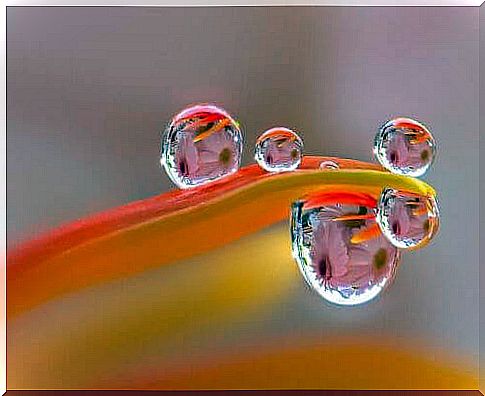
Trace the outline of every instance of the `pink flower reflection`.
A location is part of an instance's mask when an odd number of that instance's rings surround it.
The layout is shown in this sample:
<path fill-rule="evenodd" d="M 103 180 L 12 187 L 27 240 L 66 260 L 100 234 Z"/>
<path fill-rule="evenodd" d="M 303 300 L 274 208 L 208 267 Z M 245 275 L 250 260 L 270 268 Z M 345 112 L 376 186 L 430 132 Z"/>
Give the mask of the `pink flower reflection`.
<path fill-rule="evenodd" d="M 203 174 L 210 177 L 226 173 L 226 169 L 231 169 L 237 166 L 237 161 L 238 155 L 236 143 L 230 134 L 224 130 L 219 132 L 215 133 L 196 143 L 199 156 L 199 166 Z"/>
<path fill-rule="evenodd" d="M 181 176 L 186 177 L 191 177 L 197 172 L 198 168 L 198 154 L 195 145 L 192 140 L 192 135 L 187 133 L 181 133 L 179 136 L 178 151 L 177 149 L 176 156 L 177 165 Z"/>
<path fill-rule="evenodd" d="M 179 173 L 183 177 L 193 178 L 192 179 L 217 177 L 227 173 L 238 167 L 237 163 L 239 155 L 238 148 L 231 135 L 225 131 L 220 131 L 214 133 L 199 141 L 194 143 L 192 133 L 181 133 L 179 137 L 179 141 L 176 158 Z"/>
<path fill-rule="evenodd" d="M 351 251 L 351 264 L 352 272 L 350 281 L 355 282 L 355 286 L 362 287 L 379 283 L 386 278 L 391 277 L 394 270 L 393 264 L 397 257 L 398 251 L 382 234 L 380 236 L 354 246 Z"/>
<path fill-rule="evenodd" d="M 413 168 L 421 168 L 431 160 L 431 153 L 428 145 L 425 140 L 421 142 L 417 141 L 412 143 L 410 141 L 410 137 L 403 131 L 398 130 L 399 133 L 395 133 L 390 141 L 388 149 L 388 159 L 394 166 L 406 168 L 410 167 Z"/>
<path fill-rule="evenodd" d="M 397 254 L 397 249 L 388 242 L 386 238 L 381 235 L 358 244 L 352 244 L 350 240 L 353 234 L 366 227 L 375 224 L 375 220 L 367 220 L 347 222 L 332 220 L 345 214 L 359 214 L 359 206 L 346 206 L 342 208 L 335 206 L 326 206 L 323 215 L 319 214 L 313 225 L 313 240 L 311 254 L 312 261 L 315 272 L 322 285 L 337 289 L 354 289 L 355 294 L 359 294 L 369 288 L 392 275 Z"/>
<path fill-rule="evenodd" d="M 287 138 L 286 140 L 269 138 L 266 144 L 266 155 L 265 160 L 268 165 L 273 166 L 279 166 L 290 165 L 300 160 L 301 153 L 296 141 L 291 141 Z"/>
<path fill-rule="evenodd" d="M 394 200 L 394 206 L 389 216 L 389 223 L 393 233 L 398 237 L 413 238 L 422 239 L 427 234 L 429 226 L 428 214 L 425 203 L 420 200 L 419 198 L 414 200 L 410 199 L 401 198 Z"/>

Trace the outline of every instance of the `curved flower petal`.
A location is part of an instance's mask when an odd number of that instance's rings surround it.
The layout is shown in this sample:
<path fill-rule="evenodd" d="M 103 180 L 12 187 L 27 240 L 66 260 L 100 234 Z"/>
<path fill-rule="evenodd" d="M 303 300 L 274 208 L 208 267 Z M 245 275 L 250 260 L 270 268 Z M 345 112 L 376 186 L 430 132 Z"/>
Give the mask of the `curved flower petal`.
<path fill-rule="evenodd" d="M 109 280 L 123 277 L 203 252 L 222 245 L 288 217 L 288 209 L 291 203 L 303 195 L 315 191 L 332 191 L 337 186 L 367 193 L 377 197 L 385 186 L 425 195 L 435 195 L 434 189 L 422 181 L 381 171 L 379 166 L 351 160 L 329 158 L 339 162 L 340 170 L 330 171 L 320 170 L 319 165 L 326 157 L 305 158 L 299 170 L 275 175 L 266 173 L 256 165 L 251 165 L 224 179 L 201 187 L 185 190 L 175 190 L 147 200 L 137 202 L 72 223 L 8 252 L 7 265 L 8 298 L 9 304 L 7 313 L 10 317 L 61 294 Z"/>

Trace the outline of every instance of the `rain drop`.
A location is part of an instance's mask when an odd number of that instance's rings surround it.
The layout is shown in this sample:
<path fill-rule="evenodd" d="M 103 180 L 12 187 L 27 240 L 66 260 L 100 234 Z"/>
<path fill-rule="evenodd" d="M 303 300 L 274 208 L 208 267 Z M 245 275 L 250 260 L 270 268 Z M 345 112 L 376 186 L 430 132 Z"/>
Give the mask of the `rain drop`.
<path fill-rule="evenodd" d="M 419 122 L 409 118 L 396 118 L 385 123 L 376 135 L 374 145 L 374 155 L 381 165 L 390 171 L 397 174 L 418 177 L 424 175 L 431 165 L 435 157 L 436 151 L 436 146 L 435 141 L 428 128 Z"/>
<path fill-rule="evenodd" d="M 162 138 L 160 163 L 172 181 L 180 188 L 187 188 L 205 184 L 236 172 L 240 167 L 243 143 L 242 133 L 238 124 L 226 111 L 213 105 L 201 104 L 187 108 L 173 117 L 171 121 L 165 130 Z"/>
<path fill-rule="evenodd" d="M 302 157 L 303 143 L 300 137 L 293 131 L 287 128 L 279 127 L 265 131 L 257 140 L 255 150 L 255 159 L 260 166 L 265 170 L 269 172 L 276 172 L 291 171 L 295 169 L 300 165 Z"/>
<path fill-rule="evenodd" d="M 329 170 L 337 170 L 339 169 L 339 165 L 335 161 L 329 160 L 324 160 L 326 161 L 322 161 L 319 166 L 320 169 Z"/>
<path fill-rule="evenodd" d="M 382 235 L 375 221 L 374 207 L 369 203 L 343 204 L 322 200 L 309 199 L 297 201 L 292 205 L 291 222 L 292 248 L 293 255 L 307 283 L 326 300 L 337 305 L 356 305 L 368 302 L 380 294 L 393 280 L 400 258 L 399 250 Z"/>
<path fill-rule="evenodd" d="M 421 247 L 427 244 L 436 233 L 439 227 L 439 211 L 437 202 L 435 198 L 395 190 L 390 188 L 385 188 L 381 194 L 377 208 L 377 221 L 383 233 L 394 246 L 404 249 Z"/>

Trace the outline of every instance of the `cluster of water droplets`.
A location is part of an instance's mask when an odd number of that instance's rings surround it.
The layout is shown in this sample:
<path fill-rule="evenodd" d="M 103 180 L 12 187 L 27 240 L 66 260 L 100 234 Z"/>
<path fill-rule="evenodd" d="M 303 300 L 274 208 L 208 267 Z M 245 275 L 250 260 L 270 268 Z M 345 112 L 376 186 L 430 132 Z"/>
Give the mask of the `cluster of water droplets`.
<path fill-rule="evenodd" d="M 416 249 L 427 244 L 436 233 L 439 225 L 439 214 L 437 202 L 432 196 L 422 196 L 385 187 L 377 202 L 368 196 L 362 203 L 362 195 L 354 197 L 353 201 L 339 199 L 327 200 L 324 195 L 317 193 L 293 203 L 291 210 L 291 233 L 293 254 L 307 283 L 327 301 L 340 305 L 355 305 L 367 302 L 379 295 L 392 281 L 399 263 L 401 249 Z M 236 172 L 240 166 L 243 146 L 243 137 L 239 124 L 224 110 L 213 105 L 204 104 L 189 107 L 172 118 L 163 135 L 160 161 L 172 181 L 181 188 L 194 187 L 215 181 Z M 374 142 L 374 155 L 381 165 L 392 173 L 416 177 L 421 176 L 430 168 L 436 153 L 436 145 L 430 131 L 422 124 L 412 119 L 400 117 L 386 122 L 377 133 Z M 293 171 L 300 166 L 303 155 L 303 140 L 292 130 L 282 126 L 266 130 L 256 141 L 254 155 L 257 164 L 266 172 L 276 173 Z M 341 168 L 337 161 L 325 160 L 318 167 L 323 171 L 337 171 Z"/>
<path fill-rule="evenodd" d="M 293 254 L 307 283 L 327 301 L 340 305 L 358 305 L 369 301 L 377 296 L 392 282 L 399 262 L 401 250 L 424 247 L 437 232 L 439 225 L 439 214 L 438 205 L 434 196 L 424 196 L 385 187 L 376 203 L 358 206 L 338 202 L 337 198 L 330 202 L 311 196 L 292 204 L 291 229 Z M 395 174 L 415 177 L 424 175 L 431 165 L 436 155 L 436 145 L 430 131 L 418 121 L 401 117 L 386 122 L 380 129 L 375 137 L 374 152 L 376 158 L 384 168 Z M 322 170 L 338 169 L 338 165 L 326 160 L 319 165 Z"/>
<path fill-rule="evenodd" d="M 386 188 L 382 193 L 378 202 L 373 202 L 370 196 L 367 203 L 355 204 L 360 199 L 357 195 L 350 205 L 347 198 L 340 200 L 334 197 L 329 200 L 319 194 L 311 195 L 294 203 L 291 212 L 291 231 L 293 255 L 307 283 L 327 301 L 340 305 L 357 305 L 370 301 L 381 293 L 393 280 L 400 258 L 400 251 L 404 249 L 414 249 L 426 245 L 437 232 L 439 224 L 439 214 L 436 200 L 432 198 Z"/>

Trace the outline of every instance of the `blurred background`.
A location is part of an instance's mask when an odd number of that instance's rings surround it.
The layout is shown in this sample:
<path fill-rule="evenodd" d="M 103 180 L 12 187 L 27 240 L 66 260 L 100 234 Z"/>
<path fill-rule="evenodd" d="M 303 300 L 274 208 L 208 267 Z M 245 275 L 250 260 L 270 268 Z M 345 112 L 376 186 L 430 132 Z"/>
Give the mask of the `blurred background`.
<path fill-rule="evenodd" d="M 132 333 L 130 355 L 115 355 L 124 346 L 124 299 L 141 284 L 140 278 L 119 281 L 31 312 L 9 324 L 9 387 L 163 386 L 147 379 L 128 381 L 126 372 L 140 372 L 130 357 L 154 367 L 164 367 L 160 360 L 198 367 L 208 357 L 233 356 L 241 350 L 257 352 L 261 345 L 292 345 L 295 341 L 323 345 L 331 340 L 370 338 L 378 345 L 409 345 L 428 359 L 439 361 L 445 357 L 475 378 L 478 374 L 479 321 L 478 230 L 478 58 L 478 8 L 418 7 L 212 7 L 190 8 L 82 7 L 9 7 L 7 11 L 7 195 L 8 248 L 68 221 L 132 201 L 156 195 L 174 188 L 158 166 L 160 132 L 172 115 L 191 103 L 202 101 L 219 103 L 242 123 L 246 141 L 243 163 L 251 163 L 255 137 L 272 126 L 286 126 L 297 130 L 304 139 L 306 153 L 339 156 L 371 161 L 372 141 L 378 127 L 389 118 L 401 115 L 415 118 L 429 125 L 438 143 L 438 157 L 425 179 L 438 190 L 442 214 L 441 231 L 427 248 L 404 255 L 395 283 L 381 299 L 361 307 L 342 309 L 328 305 L 308 289 L 293 271 L 277 296 L 256 309 L 204 327 L 196 314 L 186 313 L 191 335 L 175 332 L 168 345 L 160 346 L 160 332 Z M 181 281 L 188 266 L 197 262 L 208 272 L 194 275 L 194 282 L 201 283 L 225 257 L 220 251 L 141 276 L 152 285 L 153 297 L 165 287 Z M 287 227 L 282 223 L 229 247 L 232 262 L 244 262 L 246 244 L 255 248 L 265 265 L 278 267 L 282 255 L 264 256 L 263 247 L 251 238 L 269 243 Z M 161 302 L 157 300 L 143 322 L 162 332 L 166 330 L 157 320 Z M 162 309 L 164 314 L 180 313 L 187 300 L 183 293 Z M 91 329 L 73 336 L 81 317 L 98 315 Z M 103 350 L 106 344 L 92 341 L 105 331 L 107 338 L 119 329 L 111 350 Z M 121 375 L 100 368 L 110 366 L 99 356 L 111 353 Z M 52 323 L 64 328 L 64 343 L 60 342 Z M 225 384 L 219 377 L 205 383 L 205 387 Z M 108 324 L 106 311 L 122 313 Z M 89 374 L 89 366 L 96 367 L 96 374 Z M 134 307 L 143 300 L 130 300 Z"/>

